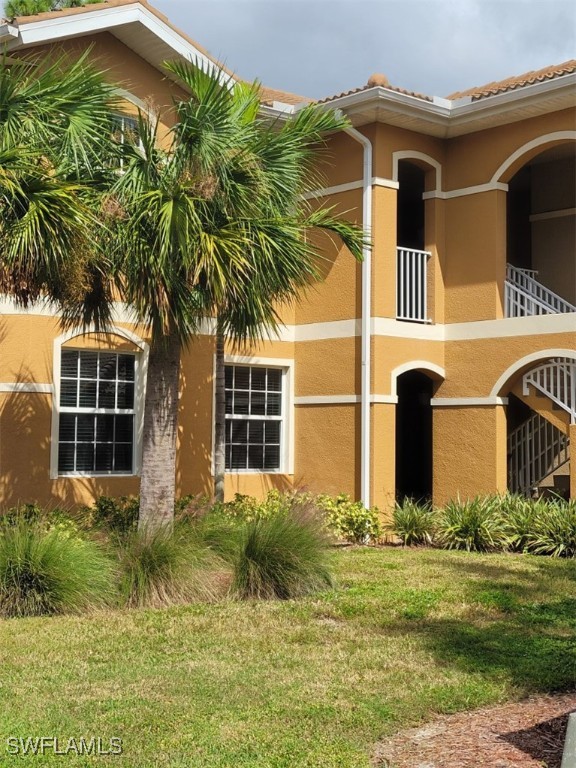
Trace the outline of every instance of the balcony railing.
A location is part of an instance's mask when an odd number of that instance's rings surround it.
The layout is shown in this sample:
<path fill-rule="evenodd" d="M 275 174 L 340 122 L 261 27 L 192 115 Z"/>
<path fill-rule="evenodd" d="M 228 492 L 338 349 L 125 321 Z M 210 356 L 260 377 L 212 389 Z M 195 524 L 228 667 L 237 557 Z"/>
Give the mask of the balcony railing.
<path fill-rule="evenodd" d="M 576 307 L 571 304 L 547 288 L 536 279 L 538 271 L 522 269 L 507 264 L 505 291 L 506 309 L 506 317 L 522 317 L 538 315 L 576 312 Z"/>
<path fill-rule="evenodd" d="M 397 247 L 397 297 L 396 320 L 424 323 L 432 323 L 428 310 L 428 262 L 431 256 L 430 252 L 399 247 Z"/>

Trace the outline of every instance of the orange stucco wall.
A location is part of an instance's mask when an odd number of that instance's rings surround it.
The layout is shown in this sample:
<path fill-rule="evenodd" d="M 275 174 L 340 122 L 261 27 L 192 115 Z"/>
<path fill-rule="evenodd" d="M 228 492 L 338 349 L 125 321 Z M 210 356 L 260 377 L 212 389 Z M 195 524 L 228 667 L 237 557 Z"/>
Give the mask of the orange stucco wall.
<path fill-rule="evenodd" d="M 358 321 L 361 316 L 361 268 L 347 250 L 320 234 L 314 241 L 319 251 L 319 278 L 295 305 L 280 308 L 288 328 L 279 341 L 266 341 L 244 350 L 227 349 L 228 354 L 291 362 L 296 406 L 289 415 L 293 433 L 293 474 L 231 473 L 226 478 L 226 496 L 239 492 L 261 496 L 270 488 L 304 487 L 320 492 L 360 494 L 360 435 L 361 341 Z M 446 341 L 442 333 L 425 335 L 417 325 L 411 335 L 405 323 L 396 323 L 397 192 L 392 185 L 373 187 L 372 230 L 372 316 L 387 321 L 388 334 L 372 336 L 372 395 L 393 396 L 393 370 L 417 360 L 446 371 L 444 382 L 433 373 L 435 398 L 488 397 L 500 375 L 522 357 L 546 349 L 576 349 L 576 324 L 557 333 L 526 333 L 517 322 L 512 336 L 492 328 L 485 337 Z M 127 494 L 138 492 L 138 477 L 50 478 L 50 446 L 52 423 L 52 395 L 44 392 L 2 392 L 1 385 L 19 383 L 52 384 L 54 377 L 53 342 L 62 332 L 57 319 L 38 314 L 0 314 L 0 506 L 28 500 L 69 505 L 88 502 L 98 493 Z M 438 327 L 502 319 L 506 247 L 506 192 L 500 188 L 454 197 L 431 197 L 425 201 L 425 249 L 431 252 L 428 283 L 430 317 Z M 374 123 L 360 129 L 373 143 L 373 177 L 393 182 L 395 152 L 425 154 L 441 165 L 442 193 L 489 183 L 499 166 L 523 145 L 551 132 L 574 129 L 575 111 L 561 111 L 444 141 L 395 126 Z M 502 490 L 506 487 L 506 407 L 496 404 L 433 408 L 434 496 L 438 503 L 452 496 Z M 211 493 L 214 339 L 202 334 L 191 343 L 182 360 L 177 479 L 178 493 Z M 62 43 L 61 48 L 73 55 L 91 45 L 93 59 L 136 98 L 162 109 L 163 138 L 172 124 L 171 97 L 183 92 L 109 33 Z M 396 407 L 392 401 L 371 404 L 371 496 L 382 509 L 390 509 L 395 493 L 395 433 Z M 362 146 L 347 134 L 330 135 L 318 164 L 320 183 L 326 187 L 362 181 Z M 355 188 L 318 198 L 309 205 L 329 204 L 352 221 L 362 223 L 362 189 Z M 129 344 L 123 338 L 75 337 L 66 344 L 106 348 Z M 425 189 L 432 193 L 440 185 L 435 166 L 418 157 L 412 160 L 426 171 Z M 501 179 L 504 183 L 534 152 L 519 159 Z M 146 341 L 146 329 L 130 329 Z M 305 398 L 326 398 L 326 402 L 309 402 Z"/>

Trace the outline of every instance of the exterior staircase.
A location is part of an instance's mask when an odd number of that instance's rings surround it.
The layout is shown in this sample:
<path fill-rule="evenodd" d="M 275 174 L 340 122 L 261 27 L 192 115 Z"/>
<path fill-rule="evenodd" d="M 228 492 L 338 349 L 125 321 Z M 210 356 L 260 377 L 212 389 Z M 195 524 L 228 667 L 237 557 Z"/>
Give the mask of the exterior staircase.
<path fill-rule="evenodd" d="M 521 269 L 508 263 L 506 269 L 505 294 L 506 317 L 522 317 L 538 315 L 566 313 L 576 312 L 576 307 L 549 289 L 536 279 L 538 272 L 534 270 Z"/>
<path fill-rule="evenodd" d="M 571 424 L 576 424 L 576 361 L 558 358 L 544 363 L 526 373 L 512 391 L 520 399 L 531 408 L 533 414 L 508 436 L 509 474 L 509 489 L 515 493 L 521 493 L 528 496 L 555 493 L 562 496 L 568 496 L 570 489 L 570 452 L 569 429 Z"/>

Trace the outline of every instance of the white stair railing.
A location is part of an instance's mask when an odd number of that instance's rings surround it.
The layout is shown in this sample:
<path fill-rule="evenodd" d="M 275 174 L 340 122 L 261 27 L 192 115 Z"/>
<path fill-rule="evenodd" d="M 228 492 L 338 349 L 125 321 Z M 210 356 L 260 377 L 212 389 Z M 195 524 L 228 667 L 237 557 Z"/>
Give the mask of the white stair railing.
<path fill-rule="evenodd" d="M 539 414 L 535 414 L 508 435 L 509 477 L 509 490 L 513 493 L 519 493 L 527 495 L 547 477 L 558 469 L 570 458 L 568 436 Z"/>
<path fill-rule="evenodd" d="M 428 313 L 428 262 L 431 256 L 430 252 L 399 247 L 397 247 L 397 300 L 396 319 L 401 320 L 424 323 L 431 323 Z"/>
<path fill-rule="evenodd" d="M 576 312 L 576 307 L 568 302 L 536 280 L 537 271 L 517 268 L 510 264 L 507 265 L 505 289 L 506 317 L 523 317 L 537 315 L 567 313 Z"/>
<path fill-rule="evenodd" d="M 566 359 L 559 358 L 543 364 L 527 372 L 523 377 L 523 394 L 528 396 L 530 385 L 546 396 L 569 414 L 572 425 L 576 423 L 576 362 Z"/>

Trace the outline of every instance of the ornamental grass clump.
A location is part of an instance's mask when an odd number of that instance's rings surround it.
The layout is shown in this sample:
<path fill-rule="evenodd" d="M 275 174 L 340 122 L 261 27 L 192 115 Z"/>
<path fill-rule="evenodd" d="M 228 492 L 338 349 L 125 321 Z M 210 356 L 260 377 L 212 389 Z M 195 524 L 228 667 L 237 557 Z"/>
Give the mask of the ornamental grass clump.
<path fill-rule="evenodd" d="M 534 554 L 572 558 L 576 558 L 576 501 L 572 500 L 568 502 L 561 500 L 549 499 L 537 503 L 534 519 L 530 530 L 526 536 L 526 550 Z"/>
<path fill-rule="evenodd" d="M 435 540 L 442 548 L 481 552 L 492 551 L 505 548 L 506 542 L 506 531 L 500 511 L 497 496 L 474 497 L 467 500 L 451 500 L 440 510 L 436 519 L 435 532 Z"/>
<path fill-rule="evenodd" d="M 422 504 L 408 498 L 401 503 L 396 503 L 392 515 L 392 519 L 386 528 L 399 537 L 405 546 L 426 545 L 432 543 L 435 524 L 435 515 L 431 505 L 426 503 Z"/>
<path fill-rule="evenodd" d="M 94 542 L 80 538 L 68 529 L 50 528 L 38 521 L 29 521 L 24 518 L 0 525 L 0 616 L 7 617 L 35 616 L 66 613 L 76 613 L 92 608 L 99 608 L 114 601 L 116 592 L 112 562 Z"/>
<path fill-rule="evenodd" d="M 231 578 L 231 570 L 222 559 L 207 547 L 189 523 L 177 523 L 173 529 L 164 527 L 154 531 L 134 530 L 119 538 L 116 543 L 120 568 L 120 589 L 123 602 L 130 607 L 164 607 L 177 604 L 201 601 L 213 601 L 227 593 Z"/>
<path fill-rule="evenodd" d="M 259 517 L 244 524 L 240 531 L 237 550 L 233 559 L 234 574 L 232 590 L 236 596 L 246 599 L 290 599 L 330 587 L 333 583 L 327 560 L 330 542 L 322 519 L 312 504 L 295 503 L 288 509 L 266 517 Z"/>

